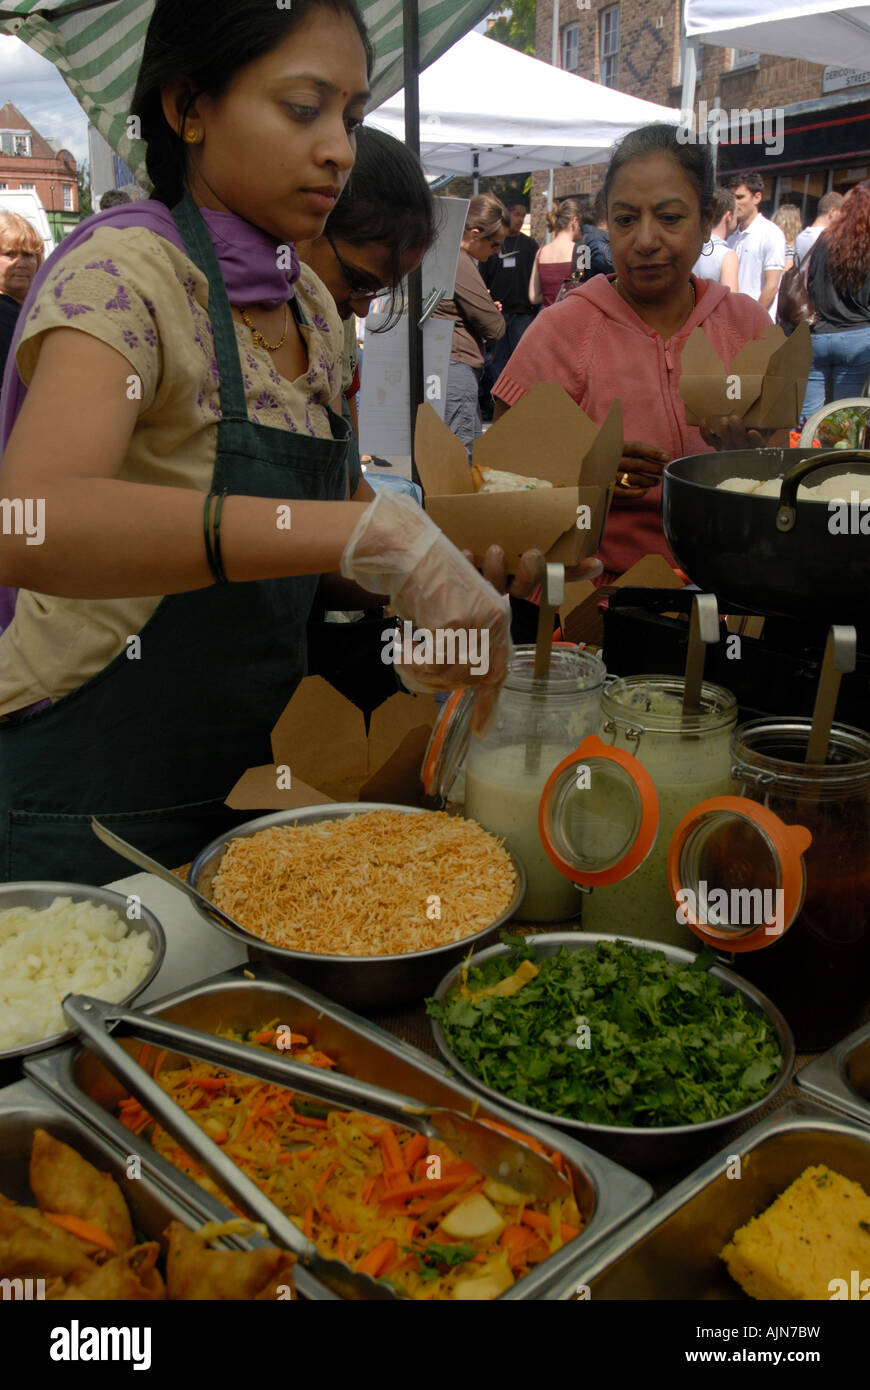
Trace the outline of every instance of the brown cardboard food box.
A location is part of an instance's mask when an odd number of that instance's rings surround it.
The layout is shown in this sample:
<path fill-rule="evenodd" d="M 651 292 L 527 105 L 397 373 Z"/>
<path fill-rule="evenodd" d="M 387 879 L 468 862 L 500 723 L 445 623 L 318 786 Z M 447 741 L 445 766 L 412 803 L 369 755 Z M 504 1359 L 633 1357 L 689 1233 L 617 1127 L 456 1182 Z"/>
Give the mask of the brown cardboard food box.
<path fill-rule="evenodd" d="M 419 407 L 415 435 L 415 459 L 425 494 L 425 508 L 435 522 L 459 548 L 473 551 L 478 564 L 491 544 L 503 546 L 508 570 L 513 570 L 523 552 L 533 547 L 543 551 L 548 561 L 571 565 L 597 550 L 608 512 L 623 445 L 621 402 L 615 401 L 599 430 L 558 383 L 541 382 L 474 443 L 474 464 L 551 481 L 554 487 L 509 493 L 475 493 L 465 448 L 428 403 Z"/>
<path fill-rule="evenodd" d="M 799 419 L 812 359 L 812 343 L 808 325 L 802 322 L 788 338 L 772 322 L 760 338 L 746 344 L 726 366 L 700 327 L 693 329 L 682 352 L 679 392 L 686 405 L 686 420 L 689 425 L 698 425 L 702 419 L 731 415 L 739 416 L 747 427 L 774 430 L 795 428 Z"/>
<path fill-rule="evenodd" d="M 611 585 L 597 587 L 588 581 L 580 581 L 566 585 L 566 602 L 559 608 L 564 639 L 576 643 L 583 642 L 600 648 L 603 642 L 603 618 L 598 606 L 618 588 L 632 586 L 655 588 L 683 588 L 683 582 L 663 557 L 657 554 L 644 557 Z"/>
<path fill-rule="evenodd" d="M 305 677 L 281 715 L 271 734 L 273 763 L 248 769 L 232 789 L 225 802 L 234 809 L 265 812 L 347 800 L 380 801 L 417 806 L 421 794 L 420 767 L 438 709 L 433 697 L 397 692 L 373 711 L 367 736 L 363 713 L 320 676 Z"/>

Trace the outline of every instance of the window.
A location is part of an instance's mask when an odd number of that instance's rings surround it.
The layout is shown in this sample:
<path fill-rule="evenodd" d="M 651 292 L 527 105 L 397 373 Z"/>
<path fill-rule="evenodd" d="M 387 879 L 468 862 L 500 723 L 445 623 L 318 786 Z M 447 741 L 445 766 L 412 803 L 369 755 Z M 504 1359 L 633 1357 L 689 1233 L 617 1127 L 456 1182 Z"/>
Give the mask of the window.
<path fill-rule="evenodd" d="M 63 206 L 65 211 L 73 211 L 73 189 L 71 185 L 65 184 L 63 187 Z"/>
<path fill-rule="evenodd" d="M 729 50 L 730 58 L 730 71 L 757 67 L 759 63 L 759 53 L 745 50 L 733 48 Z"/>
<path fill-rule="evenodd" d="M 36 185 L 32 183 L 19 183 L 19 189 L 23 191 L 36 191 Z"/>
<path fill-rule="evenodd" d="M 579 63 L 578 51 L 579 47 L 579 24 L 575 23 L 565 27 L 562 33 L 562 68 L 571 72 L 577 72 Z"/>
<path fill-rule="evenodd" d="M 31 135 L 26 133 L 4 130 L 0 132 L 0 150 L 3 154 L 22 157 L 31 157 Z"/>
<path fill-rule="evenodd" d="M 4 182 L 0 182 L 0 191 L 8 191 L 8 184 Z"/>
<path fill-rule="evenodd" d="M 619 10 L 618 4 L 601 11 L 599 19 L 600 29 L 600 80 L 603 85 L 616 87 L 618 79 Z"/>

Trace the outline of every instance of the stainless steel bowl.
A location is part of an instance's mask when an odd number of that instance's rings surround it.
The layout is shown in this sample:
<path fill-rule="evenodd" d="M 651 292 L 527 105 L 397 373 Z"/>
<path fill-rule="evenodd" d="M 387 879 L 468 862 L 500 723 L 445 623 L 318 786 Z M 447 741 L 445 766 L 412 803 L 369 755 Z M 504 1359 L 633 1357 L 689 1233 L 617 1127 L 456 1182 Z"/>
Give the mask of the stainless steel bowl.
<path fill-rule="evenodd" d="M 128 900 L 125 895 L 105 888 L 65 882 L 35 881 L 0 884 L 0 911 L 22 906 L 40 910 L 50 906 L 56 897 L 69 897 L 75 902 L 88 902 L 113 908 L 128 924 L 131 931 L 150 935 L 154 949 L 154 956 L 151 967 L 134 989 L 117 1002 L 125 1006 L 134 1001 L 148 986 L 156 976 L 163 962 L 166 949 L 165 935 L 160 921 L 143 904 L 138 907 L 139 919 L 127 919 Z M 0 1063 L 65 1043 L 76 1035 L 72 1030 L 66 1030 L 51 1036 L 0 1051 Z"/>
<path fill-rule="evenodd" d="M 586 1123 L 519 1103 L 487 1086 L 459 1060 L 448 1044 L 440 1026 L 434 1019 L 431 1024 L 435 1042 L 447 1062 L 470 1086 L 525 1115 L 565 1129 L 627 1167 L 650 1173 L 691 1159 L 693 1152 L 704 1148 L 722 1130 L 739 1123 L 771 1101 L 791 1078 L 795 1057 L 794 1040 L 786 1020 L 774 1004 L 750 984 L 722 966 L 714 966 L 711 972 L 726 993 L 740 992 L 747 1006 L 767 1016 L 777 1032 L 783 1057 L 782 1064 L 768 1092 L 759 1101 L 727 1116 L 696 1124 L 646 1128 Z M 663 952 L 670 961 L 689 964 L 695 957 L 694 953 L 675 946 L 619 936 L 587 932 L 579 933 L 548 933 L 526 938 L 542 957 L 554 956 L 563 947 L 569 950 L 591 949 L 600 942 L 621 942 L 638 949 Z M 498 945 L 473 955 L 467 965 L 474 967 L 496 956 L 508 954 L 508 947 Z M 446 976 L 434 995 L 440 1001 L 457 983 L 463 965 L 458 965 Z"/>
<path fill-rule="evenodd" d="M 236 932 L 198 908 L 205 920 L 214 928 L 247 945 L 252 959 L 259 959 L 353 1009 L 364 1012 L 396 1007 L 421 998 L 435 987 L 445 969 L 466 955 L 472 946 L 482 944 L 513 917 L 524 895 L 526 879 L 522 865 L 511 855 L 518 886 L 509 907 L 488 926 L 455 942 L 425 950 L 378 956 L 346 955 L 299 951 L 270 944 L 247 932 Z M 226 846 L 230 841 L 278 825 L 306 824 L 344 818 L 367 811 L 387 810 L 416 815 L 433 815 L 431 811 L 383 803 L 346 802 L 315 806 L 270 814 L 240 825 L 213 840 L 194 860 L 189 871 L 189 882 L 208 898 Z"/>

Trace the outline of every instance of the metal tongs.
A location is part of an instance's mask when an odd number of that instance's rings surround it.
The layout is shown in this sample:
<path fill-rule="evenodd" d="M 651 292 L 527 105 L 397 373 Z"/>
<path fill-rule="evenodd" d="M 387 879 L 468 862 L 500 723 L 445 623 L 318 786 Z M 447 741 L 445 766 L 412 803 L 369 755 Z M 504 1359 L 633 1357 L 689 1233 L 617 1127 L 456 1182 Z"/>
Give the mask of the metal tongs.
<path fill-rule="evenodd" d="M 400 1297 L 390 1286 L 320 1253 L 315 1245 L 260 1189 L 109 1033 L 118 1024 L 125 1034 L 281 1086 L 289 1086 L 337 1106 L 378 1116 L 430 1138 L 438 1138 L 488 1176 L 524 1192 L 549 1200 L 570 1195 L 570 1185 L 547 1159 L 519 1141 L 513 1140 L 457 1111 L 428 1105 L 372 1084 L 332 1074 L 282 1055 L 273 1057 L 262 1050 L 83 995 L 67 995 L 63 1001 L 64 1014 L 106 1067 L 237 1204 L 247 1217 L 264 1224 L 273 1240 L 297 1255 L 321 1281 L 346 1298 L 383 1300 Z"/>

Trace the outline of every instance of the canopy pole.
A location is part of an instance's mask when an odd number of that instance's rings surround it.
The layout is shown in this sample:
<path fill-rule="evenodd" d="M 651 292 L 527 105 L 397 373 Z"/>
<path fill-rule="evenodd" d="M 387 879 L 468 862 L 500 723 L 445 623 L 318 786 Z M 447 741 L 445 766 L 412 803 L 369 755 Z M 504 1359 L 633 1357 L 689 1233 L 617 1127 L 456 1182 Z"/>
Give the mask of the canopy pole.
<path fill-rule="evenodd" d="M 422 273 L 419 267 L 407 277 L 408 317 L 410 437 L 410 465 L 412 482 L 419 483 L 415 457 L 414 441 L 417 411 L 424 398 L 423 332 L 419 324 L 422 313 Z M 406 147 L 419 158 L 420 149 L 419 68 L 419 27 L 418 0 L 403 0 L 403 38 L 405 141 Z"/>
<path fill-rule="evenodd" d="M 556 68 L 560 67 L 559 38 L 560 10 L 560 0 L 553 0 L 552 44 L 551 49 L 551 65 Z M 554 169 L 550 168 L 548 176 L 547 199 L 547 213 L 551 209 L 554 203 Z M 545 239 L 549 242 L 551 235 L 548 229 Z"/>
<path fill-rule="evenodd" d="M 472 154 L 473 197 L 479 195 L 479 151 L 475 149 Z"/>
<path fill-rule="evenodd" d="M 694 108 L 697 84 L 698 66 L 698 51 L 699 41 L 697 37 L 688 37 L 686 30 L 686 11 L 688 0 L 683 0 L 681 16 L 682 72 L 681 124 L 691 129 L 694 125 Z"/>

